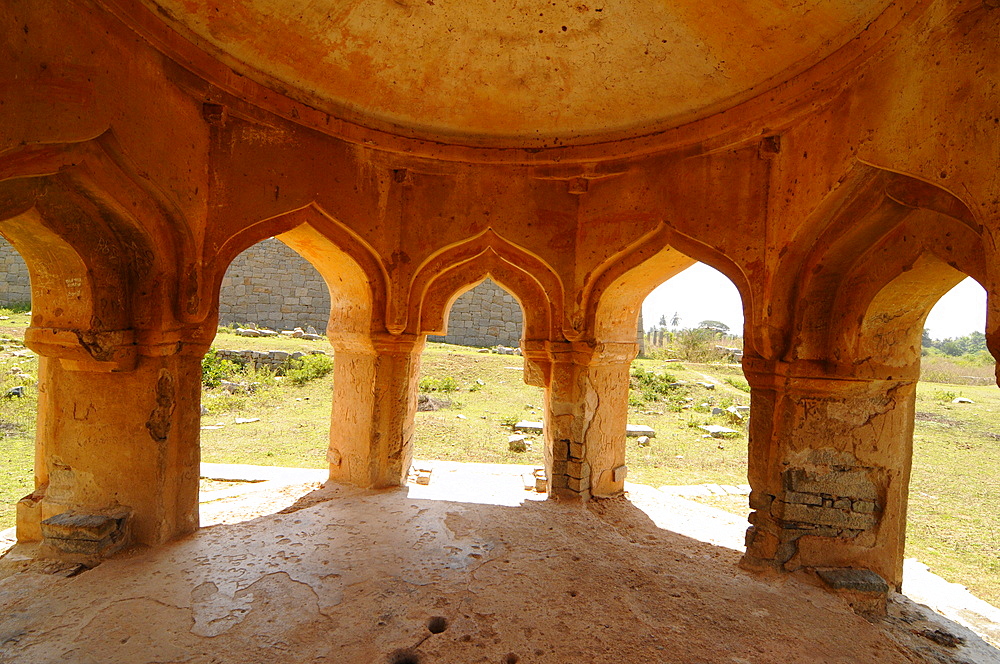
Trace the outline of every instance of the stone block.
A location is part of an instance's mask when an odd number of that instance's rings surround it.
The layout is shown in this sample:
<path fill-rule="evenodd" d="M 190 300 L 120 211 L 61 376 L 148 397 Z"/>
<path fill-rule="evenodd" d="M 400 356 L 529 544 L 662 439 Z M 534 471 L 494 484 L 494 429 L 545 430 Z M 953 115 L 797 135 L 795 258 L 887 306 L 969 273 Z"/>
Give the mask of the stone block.
<path fill-rule="evenodd" d="M 774 497 L 760 491 L 752 490 L 749 495 L 749 505 L 751 509 L 758 510 L 769 510 Z"/>
<path fill-rule="evenodd" d="M 875 502 L 863 500 L 854 500 L 851 508 L 856 512 L 869 514 L 874 513 L 877 509 L 877 505 Z"/>
<path fill-rule="evenodd" d="M 543 430 L 543 422 L 529 421 L 524 420 L 516 423 L 513 427 L 515 431 L 522 431 L 532 433 L 541 433 Z"/>
<path fill-rule="evenodd" d="M 823 497 L 813 494 L 791 491 L 787 491 L 783 497 L 784 502 L 819 506 L 823 504 Z"/>
<path fill-rule="evenodd" d="M 785 488 L 793 491 L 869 500 L 873 501 L 877 499 L 876 487 L 869 478 L 866 469 L 843 470 L 833 470 L 825 473 L 811 472 L 801 469 L 790 469 L 784 472 Z"/>
<path fill-rule="evenodd" d="M 613 469 L 613 473 L 612 478 L 615 483 L 624 482 L 626 478 L 627 474 L 627 466 L 623 465 L 617 467 Z"/>
<path fill-rule="evenodd" d="M 590 489 L 590 477 L 588 476 L 581 478 L 566 477 L 566 484 L 567 488 L 575 492 L 581 493 Z"/>
<path fill-rule="evenodd" d="M 567 461 L 566 466 L 566 474 L 570 477 L 578 479 L 590 476 L 590 467 L 589 463 L 581 461 Z"/>
<path fill-rule="evenodd" d="M 829 587 L 836 590 L 847 590 L 876 593 L 887 593 L 889 589 L 887 582 L 878 574 L 867 569 L 833 568 L 831 569 L 817 569 L 816 572 L 819 577 Z"/>
<path fill-rule="evenodd" d="M 874 526 L 877 520 L 870 514 L 864 514 L 831 508 L 775 501 L 772 506 L 772 512 L 777 517 L 787 521 L 819 525 L 823 525 L 860 530 L 866 530 Z"/>
<path fill-rule="evenodd" d="M 110 516 L 86 514 L 81 514 L 69 511 L 49 518 L 42 522 L 42 535 L 47 538 L 52 537 L 64 539 L 76 539 L 98 541 L 106 537 L 118 527 L 118 521 Z"/>
<path fill-rule="evenodd" d="M 110 554 L 127 542 L 126 526 L 129 514 L 127 510 L 121 509 L 103 514 L 87 514 L 69 511 L 46 518 L 41 524 L 43 544 L 63 553 L 89 556 Z"/>

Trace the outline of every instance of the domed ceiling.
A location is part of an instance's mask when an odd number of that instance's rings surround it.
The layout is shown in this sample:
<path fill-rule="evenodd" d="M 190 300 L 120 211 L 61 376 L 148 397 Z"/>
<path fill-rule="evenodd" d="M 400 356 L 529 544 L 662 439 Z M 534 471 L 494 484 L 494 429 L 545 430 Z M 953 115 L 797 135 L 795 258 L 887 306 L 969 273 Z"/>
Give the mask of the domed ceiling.
<path fill-rule="evenodd" d="M 740 102 L 800 72 L 829 55 L 859 33 L 889 5 L 889 0 L 328 0 L 142 0 L 181 33 L 243 75 L 319 109 L 374 128 L 408 134 L 446 136 L 460 140 L 549 140 L 573 143 L 604 136 L 633 134 L 678 125 Z"/>

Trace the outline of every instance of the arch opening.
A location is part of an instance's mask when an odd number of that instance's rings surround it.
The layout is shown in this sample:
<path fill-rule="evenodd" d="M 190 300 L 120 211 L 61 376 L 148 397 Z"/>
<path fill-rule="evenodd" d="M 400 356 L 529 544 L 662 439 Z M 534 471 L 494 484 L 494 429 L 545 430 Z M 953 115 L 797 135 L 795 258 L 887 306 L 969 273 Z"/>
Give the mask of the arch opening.
<path fill-rule="evenodd" d="M 204 463 L 202 489 L 210 506 L 212 496 L 246 486 L 245 481 L 286 480 L 291 477 L 310 482 L 305 488 L 315 488 L 329 477 L 332 444 L 345 427 L 342 409 L 349 409 L 366 387 L 342 378 L 335 381 L 338 358 L 346 365 L 355 351 L 373 353 L 373 279 L 367 270 L 325 233 L 293 213 L 281 223 L 262 224 L 263 231 L 282 231 L 245 249 L 234 258 L 219 281 L 219 333 L 203 364 L 202 450 Z M 297 470 L 228 467 L 229 464 L 293 468 Z M 285 496 L 286 501 L 296 500 L 297 496 Z"/>
<path fill-rule="evenodd" d="M 628 420 L 632 431 L 625 441 L 625 461 L 630 481 L 655 486 L 672 495 L 684 496 L 730 513 L 729 519 L 745 519 L 749 512 L 747 475 L 750 389 L 742 371 L 744 304 L 739 289 L 726 275 L 681 253 L 658 266 L 648 265 L 630 289 L 622 282 L 616 289 L 641 302 L 644 331 L 644 353 L 632 363 L 628 396 Z M 641 426 L 654 430 L 655 436 L 639 430 Z"/>
<path fill-rule="evenodd" d="M 884 366 L 908 368 L 917 381 L 906 423 L 911 427 L 901 451 L 887 445 L 887 453 L 904 455 L 905 497 L 901 518 L 905 518 L 905 559 L 903 563 L 903 592 L 934 607 L 935 597 L 922 594 L 933 573 L 962 585 L 979 598 L 996 605 L 1000 600 L 1000 573 L 995 566 L 996 534 L 1000 528 L 1000 498 L 983 483 L 1000 463 L 994 413 L 1000 410 L 1000 393 L 995 384 L 995 360 L 986 345 L 987 293 L 974 279 L 932 257 L 926 257 L 880 290 L 869 306 L 860 331 L 859 352 L 874 354 Z"/>
<path fill-rule="evenodd" d="M 4 238 L 0 238 L 0 398 L 0 444 L 4 452 L 3 462 L 0 466 L 0 534 L 15 527 L 17 502 L 37 489 L 35 473 L 36 437 L 38 402 L 37 380 L 38 374 L 38 356 L 23 347 L 24 333 L 31 321 L 31 283 L 27 264 L 17 249 Z M 12 534 L 8 537 L 0 536 L 0 554 L 12 545 L 16 539 Z"/>
<path fill-rule="evenodd" d="M 512 279 L 499 270 L 501 277 L 489 272 L 481 276 L 466 276 L 469 282 L 446 297 L 442 307 L 445 315 L 440 325 L 445 335 L 429 335 L 422 357 L 414 441 L 415 455 L 411 477 L 415 482 L 432 480 L 435 474 L 447 473 L 454 463 L 507 464 L 521 467 L 494 474 L 480 487 L 486 495 L 493 489 L 504 491 L 520 481 L 525 488 L 542 489 L 523 495 L 535 498 L 544 497 L 545 483 L 537 484 L 535 470 L 544 471 L 542 427 L 543 396 L 541 388 L 526 383 L 521 344 L 531 319 L 539 316 L 525 309 L 521 298 L 507 285 Z M 416 496 L 433 490 L 420 487 L 412 490 Z M 435 287 L 429 294 L 441 293 Z M 440 305 L 430 304 L 434 311 Z"/>

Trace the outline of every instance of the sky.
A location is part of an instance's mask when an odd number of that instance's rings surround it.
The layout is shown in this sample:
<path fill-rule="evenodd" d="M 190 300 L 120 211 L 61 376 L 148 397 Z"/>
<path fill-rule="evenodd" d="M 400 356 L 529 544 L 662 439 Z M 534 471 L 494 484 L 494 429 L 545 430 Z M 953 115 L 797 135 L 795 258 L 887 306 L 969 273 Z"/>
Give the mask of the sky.
<path fill-rule="evenodd" d="M 645 299 L 643 306 L 643 320 L 646 330 L 658 324 L 661 316 L 665 316 L 668 323 L 676 311 L 680 319 L 680 327 L 693 327 L 705 320 L 721 321 L 737 333 L 742 332 L 743 320 L 741 299 L 735 286 L 721 273 L 706 265 L 698 263 L 659 286 Z M 976 282 L 970 278 L 962 282 L 939 300 L 928 317 L 926 324 L 932 338 L 939 339 L 961 337 L 974 331 L 985 332 L 986 291 Z"/>

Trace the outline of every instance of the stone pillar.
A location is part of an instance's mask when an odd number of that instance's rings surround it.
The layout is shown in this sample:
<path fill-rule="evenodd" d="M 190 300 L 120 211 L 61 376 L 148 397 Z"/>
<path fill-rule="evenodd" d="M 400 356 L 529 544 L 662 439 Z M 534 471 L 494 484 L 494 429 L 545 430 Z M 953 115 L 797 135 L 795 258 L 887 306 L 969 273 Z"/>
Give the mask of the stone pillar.
<path fill-rule="evenodd" d="M 527 360 L 544 367 L 545 399 L 544 408 L 545 462 L 552 496 L 586 500 L 592 496 L 603 497 L 616 495 L 623 491 L 625 475 L 625 445 L 630 364 L 638 350 L 637 343 L 544 342 L 544 349 L 524 347 Z"/>
<path fill-rule="evenodd" d="M 425 343 L 424 335 L 393 335 L 385 333 L 361 339 L 334 338 L 335 362 L 334 396 L 329 450 L 330 478 L 335 481 L 348 483 L 363 487 L 389 487 L 404 483 L 410 466 L 421 352 Z"/>
<path fill-rule="evenodd" d="M 28 329 L 25 343 L 39 354 L 39 403 L 35 466 L 36 490 L 17 505 L 17 533 L 19 542 L 42 540 L 42 521 L 71 510 L 86 515 L 127 514 L 128 541 L 154 545 L 198 529 L 198 518 L 201 358 L 207 346 L 173 343 L 145 346 L 134 344 L 131 332 L 96 334 L 84 345 L 74 331 Z"/>
<path fill-rule="evenodd" d="M 785 570 L 835 568 L 867 569 L 882 576 L 891 587 L 900 588 L 912 443 L 916 379 L 865 379 L 825 374 L 815 366 L 797 366 L 748 358 L 744 360 L 745 373 L 752 389 L 749 455 L 750 517 L 744 566 Z"/>

